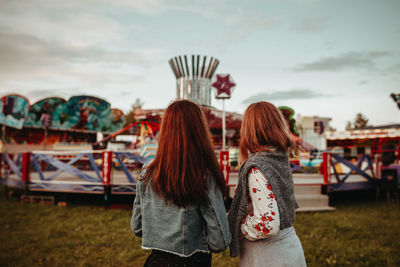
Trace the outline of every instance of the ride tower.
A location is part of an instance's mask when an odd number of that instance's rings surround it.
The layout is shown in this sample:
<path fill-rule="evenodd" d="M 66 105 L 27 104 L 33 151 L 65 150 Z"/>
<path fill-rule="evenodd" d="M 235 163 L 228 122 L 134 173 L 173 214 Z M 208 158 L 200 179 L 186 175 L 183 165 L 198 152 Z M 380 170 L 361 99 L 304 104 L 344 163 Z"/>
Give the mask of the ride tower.
<path fill-rule="evenodd" d="M 203 56 L 202 63 L 200 55 L 191 55 L 191 62 L 188 62 L 188 58 L 185 54 L 182 60 L 182 56 L 176 56 L 168 61 L 177 80 L 177 99 L 186 99 L 191 100 L 201 105 L 211 106 L 211 93 L 210 82 L 216 70 L 219 63 L 218 59 L 211 57 L 207 63 L 207 56 Z"/>

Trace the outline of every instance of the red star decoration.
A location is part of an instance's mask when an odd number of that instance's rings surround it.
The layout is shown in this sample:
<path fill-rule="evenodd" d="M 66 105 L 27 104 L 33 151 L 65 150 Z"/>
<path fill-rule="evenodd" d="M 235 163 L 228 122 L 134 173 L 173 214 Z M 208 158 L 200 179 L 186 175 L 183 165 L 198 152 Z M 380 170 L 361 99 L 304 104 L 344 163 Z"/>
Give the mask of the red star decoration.
<path fill-rule="evenodd" d="M 216 75 L 217 81 L 210 85 L 217 89 L 217 97 L 221 96 L 222 94 L 226 94 L 228 98 L 230 97 L 231 93 L 231 88 L 235 86 L 236 86 L 236 84 L 231 82 L 230 79 L 229 74 L 224 77 L 219 75 Z"/>

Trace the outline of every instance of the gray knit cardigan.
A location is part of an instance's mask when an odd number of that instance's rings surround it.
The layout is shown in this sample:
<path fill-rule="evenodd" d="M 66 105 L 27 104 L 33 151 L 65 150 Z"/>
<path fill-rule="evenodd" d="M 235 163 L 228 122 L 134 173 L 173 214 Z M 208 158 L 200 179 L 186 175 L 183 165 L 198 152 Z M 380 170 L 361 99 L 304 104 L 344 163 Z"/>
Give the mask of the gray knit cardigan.
<path fill-rule="evenodd" d="M 248 191 L 248 175 L 250 170 L 255 167 L 260 171 L 268 181 L 271 186 L 276 199 L 279 211 L 280 221 L 280 230 L 292 226 L 295 219 L 295 211 L 298 207 L 294 194 L 294 187 L 291 169 L 287 152 L 267 152 L 265 151 L 253 153 L 244 163 L 240 169 L 238 183 L 228 216 L 229 223 L 232 239 L 230 246 L 230 251 L 231 257 L 235 257 L 239 255 L 239 250 L 241 234 L 241 224 L 246 215 L 246 211 Z"/>

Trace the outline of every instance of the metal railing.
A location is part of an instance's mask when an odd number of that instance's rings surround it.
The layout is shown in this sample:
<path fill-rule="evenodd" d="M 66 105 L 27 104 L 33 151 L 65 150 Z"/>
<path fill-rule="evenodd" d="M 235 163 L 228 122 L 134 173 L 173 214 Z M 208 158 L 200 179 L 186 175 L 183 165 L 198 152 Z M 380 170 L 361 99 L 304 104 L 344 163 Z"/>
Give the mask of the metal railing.
<path fill-rule="evenodd" d="M 118 152 L 108 151 L 36 151 L 16 154 L 1 153 L 0 176 L 0 182 L 6 186 L 15 187 L 27 190 L 72 192 L 91 193 L 98 193 L 113 192 L 109 188 L 115 186 L 118 193 L 135 193 L 136 187 L 136 181 L 133 173 L 138 174 L 141 167 L 147 159 L 142 157 L 135 153 L 119 151 Z M 113 176 L 118 176 L 118 182 L 113 181 Z"/>

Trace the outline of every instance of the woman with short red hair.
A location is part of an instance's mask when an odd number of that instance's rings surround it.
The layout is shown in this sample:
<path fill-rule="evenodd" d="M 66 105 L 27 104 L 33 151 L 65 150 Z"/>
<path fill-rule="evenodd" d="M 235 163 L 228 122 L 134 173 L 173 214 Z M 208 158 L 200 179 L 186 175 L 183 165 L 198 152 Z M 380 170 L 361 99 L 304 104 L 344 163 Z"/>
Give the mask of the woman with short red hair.
<path fill-rule="evenodd" d="M 231 246 L 231 257 L 240 256 L 240 266 L 306 266 L 303 249 L 301 244 L 292 225 L 295 219 L 295 210 L 298 206 L 294 194 L 294 187 L 291 168 L 289 162 L 288 153 L 294 146 L 294 142 L 284 118 L 279 110 L 272 104 L 268 102 L 259 102 L 250 105 L 245 112 L 241 126 L 240 157 L 241 166 L 239 174 L 239 179 L 235 194 L 228 217 L 232 239 Z"/>

